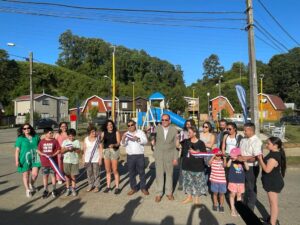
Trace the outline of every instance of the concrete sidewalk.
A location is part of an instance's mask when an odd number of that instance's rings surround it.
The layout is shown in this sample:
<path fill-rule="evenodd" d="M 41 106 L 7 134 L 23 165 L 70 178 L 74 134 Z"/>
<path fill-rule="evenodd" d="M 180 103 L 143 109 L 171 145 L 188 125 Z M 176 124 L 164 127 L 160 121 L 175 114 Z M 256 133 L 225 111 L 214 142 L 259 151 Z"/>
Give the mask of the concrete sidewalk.
<path fill-rule="evenodd" d="M 85 179 L 81 180 L 78 184 L 79 194 L 77 197 L 66 197 L 62 196 L 55 198 L 41 199 L 42 190 L 38 192 L 30 199 L 26 198 L 20 174 L 16 173 L 16 169 L 14 165 L 14 150 L 11 144 L 0 144 L 0 163 L 1 167 L 0 178 L 0 218 L 1 224 L 10 225 L 16 225 L 20 224 L 24 225 L 53 224 L 57 225 L 74 224 L 96 225 L 105 224 L 113 225 L 126 224 L 172 225 L 187 224 L 214 225 L 233 224 L 238 225 L 245 224 L 240 217 L 234 218 L 230 216 L 228 204 L 226 204 L 224 214 L 216 213 L 211 211 L 212 203 L 210 196 L 202 197 L 200 207 L 195 207 L 191 204 L 185 205 L 181 205 L 181 200 L 185 197 L 182 192 L 175 190 L 175 201 L 170 201 L 165 198 L 159 203 L 154 203 L 155 177 L 152 153 L 149 147 L 146 148 L 147 166 L 147 183 L 150 187 L 150 196 L 145 196 L 139 192 L 132 196 L 128 197 L 129 184 L 127 171 L 125 163 L 120 163 L 122 193 L 117 196 L 112 193 L 105 194 L 102 191 L 98 193 L 87 193 L 85 190 L 87 183 Z M 298 169 L 288 171 L 286 179 L 286 186 L 279 198 L 280 206 L 280 218 L 281 224 L 286 224 L 293 225 L 300 224 L 299 208 L 300 204 L 297 200 L 300 196 L 299 191 L 300 182 Z M 259 181 L 258 210 L 254 211 L 258 216 L 266 215 L 268 208 L 268 202 L 266 194 L 262 189 Z M 39 175 L 37 185 L 42 189 L 42 184 L 41 175 Z M 101 178 L 102 176 L 101 185 L 105 187 L 104 171 L 102 171 Z M 65 189 L 61 185 L 60 190 Z M 175 172 L 179 172 L 176 168 Z"/>

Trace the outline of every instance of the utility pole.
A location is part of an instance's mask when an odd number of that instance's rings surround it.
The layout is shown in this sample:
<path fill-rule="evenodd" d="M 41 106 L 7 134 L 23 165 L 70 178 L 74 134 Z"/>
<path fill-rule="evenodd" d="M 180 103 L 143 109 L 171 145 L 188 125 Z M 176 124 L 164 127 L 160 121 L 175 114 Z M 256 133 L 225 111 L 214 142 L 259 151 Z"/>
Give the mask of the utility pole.
<path fill-rule="evenodd" d="M 30 72 L 29 70 L 30 82 L 30 124 L 33 128 L 34 126 L 34 110 L 33 93 L 33 86 L 32 82 L 33 66 L 33 52 L 30 52 L 29 55 L 29 68 Z"/>
<path fill-rule="evenodd" d="M 134 118 L 137 116 L 135 115 L 136 113 L 135 98 L 135 82 L 132 82 L 132 86 L 133 84 L 132 89 L 133 93 L 132 94 L 133 98 L 132 96 L 133 100 L 133 118 Z"/>
<path fill-rule="evenodd" d="M 111 110 L 112 116 L 111 114 L 113 122 L 115 122 L 115 46 L 111 46 L 113 47 L 112 64 L 112 108 L 111 106 L 112 112 Z"/>
<path fill-rule="evenodd" d="M 253 11 L 253 7 L 252 0 L 246 0 L 247 23 L 248 37 L 248 43 L 249 65 L 249 70 L 250 92 L 250 97 L 251 117 L 251 121 L 254 122 L 256 128 L 255 130 L 256 134 L 259 134 L 260 129 L 259 125 L 258 106 L 258 100 L 257 93 L 258 95 L 257 79 L 256 62 L 255 49 L 254 36 Z"/>

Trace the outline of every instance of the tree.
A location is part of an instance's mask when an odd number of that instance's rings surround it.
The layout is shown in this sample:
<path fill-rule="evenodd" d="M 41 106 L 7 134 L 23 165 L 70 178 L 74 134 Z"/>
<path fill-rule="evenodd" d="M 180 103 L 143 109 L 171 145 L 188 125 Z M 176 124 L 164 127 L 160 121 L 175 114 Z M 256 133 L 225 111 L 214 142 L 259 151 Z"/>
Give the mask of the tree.
<path fill-rule="evenodd" d="M 204 60 L 203 65 L 204 69 L 203 78 L 204 80 L 213 79 L 215 80 L 216 79 L 220 77 L 224 72 L 224 67 L 220 65 L 219 58 L 216 54 L 211 54 L 209 57 Z"/>

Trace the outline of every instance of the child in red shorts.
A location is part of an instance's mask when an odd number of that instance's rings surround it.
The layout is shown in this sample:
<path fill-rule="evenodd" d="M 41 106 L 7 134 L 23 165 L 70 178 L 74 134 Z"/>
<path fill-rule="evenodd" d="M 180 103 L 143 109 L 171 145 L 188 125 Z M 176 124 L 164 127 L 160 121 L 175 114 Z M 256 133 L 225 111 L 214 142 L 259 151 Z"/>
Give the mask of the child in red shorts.
<path fill-rule="evenodd" d="M 240 148 L 233 148 L 230 152 L 230 158 L 227 164 L 227 167 L 229 167 L 228 182 L 228 189 L 230 192 L 230 197 L 231 215 L 235 217 L 237 215 L 235 207 L 235 199 L 236 197 L 238 202 L 242 200 L 242 195 L 245 191 L 245 169 L 248 170 L 249 168 L 247 163 L 243 162 L 237 161 L 237 157 L 242 154 Z"/>

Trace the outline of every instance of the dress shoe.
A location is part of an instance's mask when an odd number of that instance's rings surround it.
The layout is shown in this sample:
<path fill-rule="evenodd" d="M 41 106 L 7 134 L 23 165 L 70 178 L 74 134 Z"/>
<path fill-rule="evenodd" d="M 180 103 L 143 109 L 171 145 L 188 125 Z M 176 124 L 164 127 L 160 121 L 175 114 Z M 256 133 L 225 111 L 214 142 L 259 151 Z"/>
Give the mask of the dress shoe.
<path fill-rule="evenodd" d="M 161 201 L 162 197 L 160 196 L 156 196 L 155 198 L 155 202 L 157 202 L 157 203 Z"/>
<path fill-rule="evenodd" d="M 169 200 L 172 201 L 174 200 L 174 196 L 172 194 L 170 195 L 166 195 Z"/>
<path fill-rule="evenodd" d="M 137 192 L 136 190 L 132 189 L 126 194 L 130 196 Z"/>
<path fill-rule="evenodd" d="M 141 192 L 145 195 L 149 195 L 149 194 L 148 190 L 144 189 L 142 189 Z"/>

